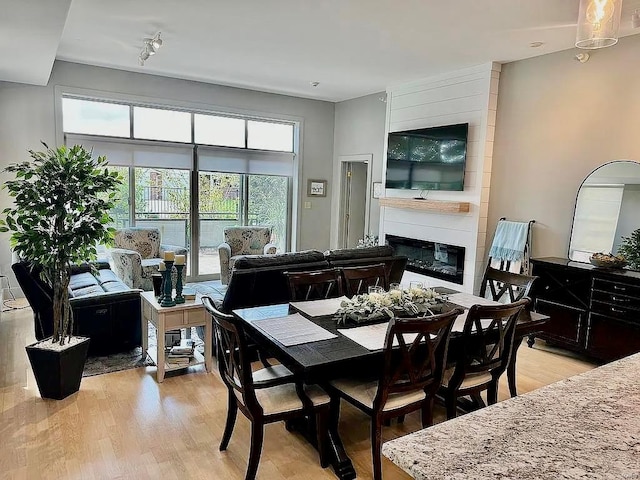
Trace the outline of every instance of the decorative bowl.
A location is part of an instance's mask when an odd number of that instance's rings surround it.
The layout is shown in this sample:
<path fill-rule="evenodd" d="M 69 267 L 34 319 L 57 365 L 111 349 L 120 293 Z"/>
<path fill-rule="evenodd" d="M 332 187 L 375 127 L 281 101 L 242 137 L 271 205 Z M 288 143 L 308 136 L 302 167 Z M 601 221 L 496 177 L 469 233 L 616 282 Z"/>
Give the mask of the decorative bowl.
<path fill-rule="evenodd" d="M 608 254 L 593 254 L 589 259 L 591 264 L 597 267 L 601 268 L 620 269 L 627 265 L 627 261 L 623 258 L 616 256 Z"/>

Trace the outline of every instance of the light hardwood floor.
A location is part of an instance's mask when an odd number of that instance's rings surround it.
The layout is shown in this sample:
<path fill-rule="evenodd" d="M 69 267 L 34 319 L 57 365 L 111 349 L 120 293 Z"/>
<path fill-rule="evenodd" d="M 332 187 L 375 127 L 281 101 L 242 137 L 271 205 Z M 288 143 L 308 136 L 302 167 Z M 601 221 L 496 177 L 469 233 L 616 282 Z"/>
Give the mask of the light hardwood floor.
<path fill-rule="evenodd" d="M 221 453 L 218 448 L 226 416 L 226 390 L 217 373 L 207 374 L 201 366 L 189 374 L 173 374 L 161 384 L 155 382 L 155 367 L 141 368 L 82 379 L 80 392 L 62 401 L 41 400 L 23 347 L 34 341 L 31 309 L 2 312 L 0 327 L 0 478 L 15 479 L 183 479 L 243 479 L 249 448 L 249 422 L 239 413 L 235 431 L 227 451 Z M 334 479 L 333 470 L 320 468 L 316 452 L 299 435 L 287 432 L 281 423 L 266 426 L 264 446 L 258 474 L 258 479 Z M 518 388 L 523 393 L 588 370 L 595 366 L 578 358 L 537 347 L 531 349 L 522 346 L 518 360 Z M 343 402 L 340 429 L 346 449 L 352 459 L 359 478 L 371 478 L 369 426 L 368 417 Z M 407 415 L 405 423 L 383 428 L 383 442 L 420 429 L 419 414 Z M 387 480 L 410 477 L 385 460 L 383 477 Z M 436 423 L 445 420 L 444 408 L 436 407 Z M 508 398 L 506 384 L 502 383 L 499 391 L 500 401 Z"/>

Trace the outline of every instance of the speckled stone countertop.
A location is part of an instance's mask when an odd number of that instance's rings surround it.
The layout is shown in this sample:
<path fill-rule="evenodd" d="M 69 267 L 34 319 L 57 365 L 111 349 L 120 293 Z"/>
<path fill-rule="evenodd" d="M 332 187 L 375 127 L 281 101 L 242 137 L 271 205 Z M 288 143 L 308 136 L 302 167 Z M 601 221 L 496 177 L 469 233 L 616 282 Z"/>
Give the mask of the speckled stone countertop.
<path fill-rule="evenodd" d="M 448 480 L 526 479 L 608 479 L 615 480 L 640 479 L 640 353 L 503 402 L 388 442 L 383 445 L 382 451 L 385 456 L 416 479 Z"/>

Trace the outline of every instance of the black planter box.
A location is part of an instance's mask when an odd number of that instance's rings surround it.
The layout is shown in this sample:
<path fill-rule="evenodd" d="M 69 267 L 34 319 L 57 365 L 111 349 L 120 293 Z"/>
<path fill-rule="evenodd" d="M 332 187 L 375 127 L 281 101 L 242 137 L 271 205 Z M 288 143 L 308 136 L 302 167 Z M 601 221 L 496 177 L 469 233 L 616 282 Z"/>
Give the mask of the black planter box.
<path fill-rule="evenodd" d="M 60 400 L 78 391 L 80 384 L 89 346 L 89 338 L 82 338 L 82 341 L 61 351 L 56 351 L 39 348 L 35 344 L 27 346 L 26 349 L 41 397 Z"/>

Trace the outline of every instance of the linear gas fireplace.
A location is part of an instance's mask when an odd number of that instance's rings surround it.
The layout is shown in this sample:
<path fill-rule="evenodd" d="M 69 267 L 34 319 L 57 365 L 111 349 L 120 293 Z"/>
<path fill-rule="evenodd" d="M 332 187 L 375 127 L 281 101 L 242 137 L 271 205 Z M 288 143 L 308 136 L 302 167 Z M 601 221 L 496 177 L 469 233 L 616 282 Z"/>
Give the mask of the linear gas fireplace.
<path fill-rule="evenodd" d="M 388 244 L 393 247 L 395 255 L 403 255 L 408 257 L 406 270 L 416 273 L 440 279 L 459 284 L 463 284 L 465 248 L 436 242 L 425 241 L 392 235 L 385 235 Z"/>

